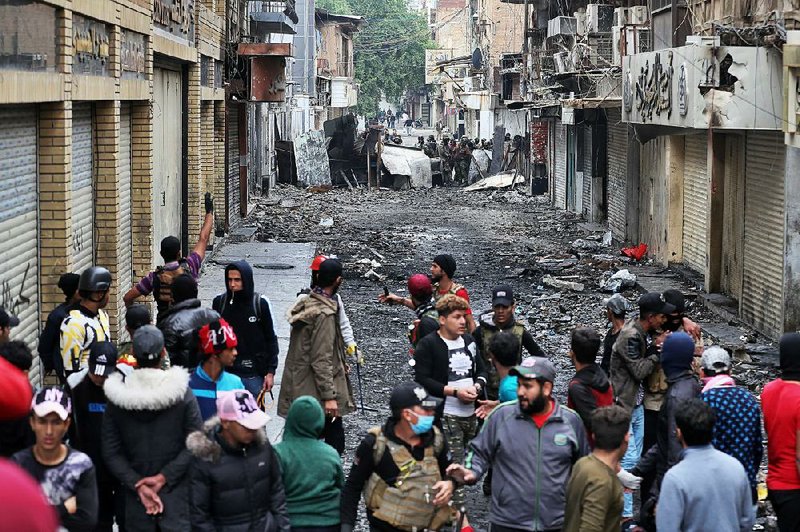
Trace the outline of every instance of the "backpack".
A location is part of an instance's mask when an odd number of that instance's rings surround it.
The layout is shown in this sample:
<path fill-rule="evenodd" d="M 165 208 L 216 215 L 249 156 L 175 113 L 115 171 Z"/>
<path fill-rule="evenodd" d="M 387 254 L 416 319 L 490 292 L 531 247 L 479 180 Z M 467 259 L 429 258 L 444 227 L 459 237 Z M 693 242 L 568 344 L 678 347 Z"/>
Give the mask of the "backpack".
<path fill-rule="evenodd" d="M 179 259 L 179 267 L 173 270 L 167 270 L 164 266 L 160 266 L 155 270 L 153 280 L 153 295 L 159 309 L 160 310 L 167 308 L 173 304 L 171 290 L 171 286 L 174 279 L 187 272 L 191 274 L 191 270 L 189 264 L 185 258 Z"/>
<path fill-rule="evenodd" d="M 227 292 L 226 293 L 220 294 L 212 305 L 213 310 L 216 310 L 223 318 L 225 307 L 226 309 L 228 303 Z M 260 305 L 261 296 L 258 292 L 253 292 L 252 308 L 258 322 L 261 322 L 261 303 Z"/>

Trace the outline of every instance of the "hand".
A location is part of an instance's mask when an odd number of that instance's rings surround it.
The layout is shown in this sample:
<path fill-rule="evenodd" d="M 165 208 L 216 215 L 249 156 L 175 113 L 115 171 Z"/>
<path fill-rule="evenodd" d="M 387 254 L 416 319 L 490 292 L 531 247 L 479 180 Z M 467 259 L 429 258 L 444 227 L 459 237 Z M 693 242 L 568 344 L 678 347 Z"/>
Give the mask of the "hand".
<path fill-rule="evenodd" d="M 666 339 L 671 333 L 670 331 L 665 331 L 655 338 L 654 342 L 652 343 L 658 348 L 659 352 L 663 344 Z"/>
<path fill-rule="evenodd" d="M 63 502 L 65 508 L 69 514 L 75 514 L 77 511 L 77 501 L 76 496 L 72 496 L 67 499 Z"/>
<path fill-rule="evenodd" d="M 267 373 L 264 377 L 264 381 L 262 389 L 267 391 L 267 392 L 271 391 L 274 385 L 274 374 L 270 373 Z"/>
<path fill-rule="evenodd" d="M 475 473 L 461 465 L 453 463 L 446 470 L 446 474 L 461 483 L 468 484 L 474 484 L 477 480 Z"/>
<path fill-rule="evenodd" d="M 166 483 L 166 479 L 164 475 L 159 473 L 159 474 L 152 476 L 143 478 L 138 481 L 135 486 L 137 490 L 142 486 L 146 486 L 151 489 L 157 494 L 163 487 Z"/>
<path fill-rule="evenodd" d="M 357 349 L 356 353 L 356 357 L 357 363 L 358 364 L 362 366 L 365 364 L 365 359 L 363 353 L 361 349 Z"/>
<path fill-rule="evenodd" d="M 327 417 L 334 418 L 338 417 L 338 403 L 336 399 L 330 399 L 324 401 L 323 406 L 324 412 Z"/>
<path fill-rule="evenodd" d="M 150 488 L 146 485 L 137 486 L 137 493 L 142 504 L 145 508 L 148 515 L 157 515 L 163 513 L 163 504 L 159 496 Z"/>
<path fill-rule="evenodd" d="M 442 480 L 434 484 L 432 488 L 436 493 L 436 494 L 432 502 L 437 507 L 442 507 L 448 504 L 452 496 L 455 487 L 453 482 L 449 480 Z"/>
<path fill-rule="evenodd" d="M 457 397 L 461 402 L 469 404 L 474 402 L 477 398 L 477 393 L 474 386 L 471 386 L 467 388 L 462 388 L 457 390 Z"/>
<path fill-rule="evenodd" d="M 682 324 L 685 332 L 691 336 L 695 340 L 699 340 L 701 336 L 701 328 L 698 324 L 687 317 L 682 318 Z"/>
<path fill-rule="evenodd" d="M 205 205 L 205 210 L 206 214 L 214 213 L 213 212 L 214 208 L 213 204 L 213 200 L 210 192 L 206 192 L 205 195 L 204 199 Z"/>
<path fill-rule="evenodd" d="M 478 404 L 479 406 L 476 410 L 476 414 L 477 418 L 481 419 L 485 419 L 494 408 L 499 405 L 500 401 L 484 400 L 478 400 Z"/>
<path fill-rule="evenodd" d="M 379 302 L 389 304 L 403 304 L 405 299 L 397 295 L 391 293 L 387 295 L 383 294 L 379 295 L 378 300 Z"/>
<path fill-rule="evenodd" d="M 624 469 L 620 469 L 617 476 L 620 481 L 625 488 L 631 490 L 638 490 L 640 487 L 642 481 L 641 477 L 636 476 Z"/>

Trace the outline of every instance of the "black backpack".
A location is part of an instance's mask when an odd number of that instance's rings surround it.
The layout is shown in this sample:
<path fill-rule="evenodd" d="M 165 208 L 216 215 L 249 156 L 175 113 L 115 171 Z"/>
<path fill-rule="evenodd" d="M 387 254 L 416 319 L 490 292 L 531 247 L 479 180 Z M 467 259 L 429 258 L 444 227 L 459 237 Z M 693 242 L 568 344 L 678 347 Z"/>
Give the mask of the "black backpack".
<path fill-rule="evenodd" d="M 211 307 L 221 315 L 223 318 L 224 311 L 227 306 L 227 292 L 222 294 L 220 294 L 215 300 L 215 304 Z M 260 303 L 261 297 L 260 293 L 254 292 L 253 294 L 252 307 L 258 322 L 261 322 L 261 307 Z"/>

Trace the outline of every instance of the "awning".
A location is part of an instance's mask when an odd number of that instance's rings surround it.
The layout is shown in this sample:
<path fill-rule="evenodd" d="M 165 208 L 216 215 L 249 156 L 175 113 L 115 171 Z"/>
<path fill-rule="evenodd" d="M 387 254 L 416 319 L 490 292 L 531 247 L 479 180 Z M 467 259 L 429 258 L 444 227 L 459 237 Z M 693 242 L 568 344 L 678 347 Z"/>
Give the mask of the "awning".
<path fill-rule="evenodd" d="M 621 108 L 622 102 L 622 97 L 607 97 L 605 98 L 592 98 L 570 99 L 565 99 L 560 101 L 561 105 L 568 108 L 581 109 L 615 108 Z"/>

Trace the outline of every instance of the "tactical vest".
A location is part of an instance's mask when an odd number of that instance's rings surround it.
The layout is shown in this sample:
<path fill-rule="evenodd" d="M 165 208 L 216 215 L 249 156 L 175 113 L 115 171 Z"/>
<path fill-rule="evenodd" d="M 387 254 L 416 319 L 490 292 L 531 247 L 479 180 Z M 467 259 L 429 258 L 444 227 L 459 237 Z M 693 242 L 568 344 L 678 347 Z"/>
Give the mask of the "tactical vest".
<path fill-rule="evenodd" d="M 411 352 L 413 356 L 414 348 L 419 340 L 419 328 L 422 319 L 428 317 L 438 322 L 438 312 L 432 307 L 427 310 L 410 325 L 409 324 L 408 338 L 412 347 Z"/>
<path fill-rule="evenodd" d="M 185 273 L 191 272 L 188 262 L 184 259 L 180 259 L 178 268 L 169 271 L 162 266 L 158 267 L 154 273 L 154 278 L 153 295 L 156 302 L 158 311 L 162 312 L 169 308 L 173 302 L 171 291 L 171 286 L 175 278 Z"/>
<path fill-rule="evenodd" d="M 481 321 L 481 328 L 482 342 L 480 347 L 481 353 L 486 365 L 488 374 L 487 389 L 487 394 L 493 399 L 498 396 L 500 379 L 494 366 L 491 362 L 489 354 L 489 347 L 494 336 L 501 331 L 497 326 L 489 326 Z M 519 350 L 517 358 L 517 364 L 521 363 L 522 348 L 523 350 L 522 341 L 523 335 L 526 329 L 520 322 L 515 321 L 512 327 L 508 329 L 504 329 L 505 332 L 509 332 L 516 336 L 519 342 Z"/>
<path fill-rule="evenodd" d="M 376 472 L 371 475 L 364 490 L 364 497 L 367 507 L 372 513 L 374 517 L 398 529 L 411 532 L 418 532 L 439 530 L 453 518 L 453 510 L 449 505 L 438 509 L 432 504 L 436 494 L 432 489 L 433 485 L 442 479 L 437 458 L 444 445 L 444 437 L 440 430 L 434 426 L 434 444 L 425 448 L 423 461 L 418 462 L 404 445 L 386 438 L 380 427 L 374 427 L 368 431 L 376 440 L 373 449 L 373 462 L 378 465 L 387 448 L 400 472 L 394 486 L 389 486 Z"/>
<path fill-rule="evenodd" d="M 433 294 L 435 303 L 437 302 L 446 295 L 450 294 L 455 295 L 460 290 L 464 289 L 464 286 L 453 282 L 450 288 L 447 292 L 443 293 L 439 293 L 439 287 L 438 283 L 433 285 L 434 290 Z"/>

